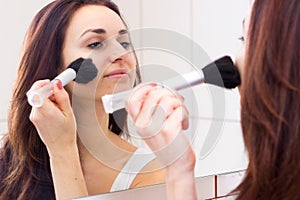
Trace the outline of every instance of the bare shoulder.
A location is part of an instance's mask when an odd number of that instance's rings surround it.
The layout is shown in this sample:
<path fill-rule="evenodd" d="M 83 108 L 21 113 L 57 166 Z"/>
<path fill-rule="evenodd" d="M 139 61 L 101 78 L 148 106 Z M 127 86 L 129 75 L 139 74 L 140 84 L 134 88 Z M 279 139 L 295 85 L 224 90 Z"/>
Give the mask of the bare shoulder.
<path fill-rule="evenodd" d="M 131 185 L 130 189 L 131 188 L 134 188 L 152 185 L 164 183 L 164 178 L 163 169 L 157 159 L 154 159 L 146 165 L 136 177 Z"/>

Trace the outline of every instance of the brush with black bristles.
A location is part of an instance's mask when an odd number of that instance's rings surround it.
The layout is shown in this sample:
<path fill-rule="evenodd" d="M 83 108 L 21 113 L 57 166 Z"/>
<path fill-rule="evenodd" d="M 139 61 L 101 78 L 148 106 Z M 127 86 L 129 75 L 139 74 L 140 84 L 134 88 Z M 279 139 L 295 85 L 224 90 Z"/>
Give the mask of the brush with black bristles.
<path fill-rule="evenodd" d="M 93 64 L 91 59 L 78 58 L 69 64 L 65 70 L 53 79 L 51 82 L 44 86 L 38 89 L 33 91 L 33 90 L 29 91 L 26 93 L 28 102 L 31 106 L 36 107 L 41 107 L 43 104 L 45 99 L 49 97 L 53 94 L 53 86 L 58 79 L 64 87 L 66 85 L 70 82 L 74 80 L 79 83 L 87 83 L 94 79 L 97 75 L 98 71 L 94 64 Z"/>
<path fill-rule="evenodd" d="M 200 84 L 205 83 L 223 87 L 228 89 L 232 89 L 238 86 L 241 82 L 239 73 L 233 62 L 229 56 L 224 56 L 209 64 L 200 70 L 196 70 L 192 72 L 166 80 L 159 83 L 163 86 L 166 86 L 177 91 L 183 89 Z M 102 98 L 103 103 L 106 113 L 112 113 L 117 110 L 121 109 L 125 107 L 124 100 L 128 98 L 131 92 L 131 89 L 120 93 L 104 95 Z"/>
<path fill-rule="evenodd" d="M 216 85 L 222 87 L 224 87 L 228 89 L 232 89 L 240 85 L 241 81 L 239 72 L 232 60 L 229 56 L 225 56 L 209 64 L 205 67 L 202 69 L 205 79 L 205 83 Z"/>
<path fill-rule="evenodd" d="M 179 81 L 179 77 L 175 77 L 162 82 L 162 84 L 167 86 L 175 90 L 179 90 L 203 83 L 211 84 L 229 89 L 232 89 L 236 87 L 240 84 L 240 77 L 239 73 L 232 60 L 229 56 L 225 56 L 210 63 L 200 70 L 196 70 L 187 74 L 183 74 L 180 78 L 182 78 L 186 81 Z"/>

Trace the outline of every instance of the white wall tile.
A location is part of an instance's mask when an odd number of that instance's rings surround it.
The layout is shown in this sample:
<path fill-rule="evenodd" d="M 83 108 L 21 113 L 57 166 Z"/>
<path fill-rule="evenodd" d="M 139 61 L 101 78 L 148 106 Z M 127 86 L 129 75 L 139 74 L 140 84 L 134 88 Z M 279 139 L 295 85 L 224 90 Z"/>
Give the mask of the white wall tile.
<path fill-rule="evenodd" d="M 191 12 L 191 0 L 184 0 L 186 1 L 178 0 L 165 0 L 163 1 L 159 0 L 142 0 L 142 23 L 143 27 L 159 28 L 172 30 L 185 35 L 190 36 L 191 32 L 192 15 Z"/>
<path fill-rule="evenodd" d="M 148 52 L 143 52 L 141 64 L 144 65 L 153 59 L 163 62 L 169 58 L 169 64 L 166 66 L 175 69 L 183 62 L 177 63 L 172 59 L 171 59 L 162 52 L 167 53 L 190 62 L 191 58 L 191 45 L 190 45 L 192 30 L 191 0 L 181 1 L 183 0 L 150 0 L 152 1 L 145 0 L 141 0 L 141 28 L 146 29 L 150 29 L 154 31 L 154 35 L 148 32 L 142 34 L 141 38 L 143 43 L 143 47 L 148 48 L 150 47 L 156 51 L 156 53 L 163 53 L 159 56 L 154 56 Z M 186 68 L 186 64 L 181 66 L 182 68 Z"/>
<path fill-rule="evenodd" d="M 195 100 L 193 106 L 193 110 L 190 114 L 194 117 L 202 119 L 210 119 L 230 121 L 239 122 L 240 120 L 240 95 L 238 89 L 228 90 L 230 89 L 225 89 L 207 84 L 203 84 L 198 86 L 194 86 L 191 90 L 191 95 L 192 93 Z M 188 95 L 185 99 L 189 99 Z"/>
<path fill-rule="evenodd" d="M 249 1 L 231 0 L 224 1 L 218 0 L 193 0 L 193 12 L 194 16 L 193 31 L 193 38 L 199 45 L 205 49 L 209 56 L 213 59 L 215 59 L 226 54 L 235 57 L 236 53 L 241 46 L 241 42 L 237 40 L 242 34 L 242 21 L 249 11 L 250 5 Z"/>
<path fill-rule="evenodd" d="M 137 188 L 128 190 L 115 192 L 111 193 L 107 193 L 103 194 L 80 198 L 80 199 L 91 200 L 116 200 L 123 199 L 127 200 L 131 199 L 138 200 L 136 199 L 151 200 L 165 200 L 166 198 L 166 193 L 165 184 L 159 184 L 157 185 Z M 214 197 L 214 177 L 204 177 L 200 178 L 197 178 L 195 182 L 196 182 L 197 196 L 199 200 L 205 199 L 209 199 Z"/>
<path fill-rule="evenodd" d="M 235 89 L 229 90 L 225 90 L 225 120 L 228 121 L 236 122 L 240 122 L 240 94 L 237 88 Z"/>
<path fill-rule="evenodd" d="M 215 185 L 214 176 L 210 176 L 206 177 L 196 178 L 196 185 L 197 195 L 198 199 L 206 199 L 213 198 L 215 195 Z"/>
<path fill-rule="evenodd" d="M 130 0 L 130 4 L 128 1 L 129 0 L 114 0 L 113 2 L 117 4 L 120 10 L 120 11 L 124 18 L 130 30 L 140 28 L 141 24 L 141 1 L 139 0 Z"/>
<path fill-rule="evenodd" d="M 226 174 L 222 174 L 217 176 L 217 195 L 220 196 L 224 196 L 228 194 L 230 192 L 237 187 L 242 180 L 244 176 L 245 172 L 246 171 L 241 171 L 239 172 L 232 173 Z"/>
<path fill-rule="evenodd" d="M 198 119 L 199 123 L 197 128 L 198 130 L 196 134 L 193 142 L 193 146 L 196 154 L 197 160 L 196 166 L 195 170 L 196 176 L 205 176 L 217 174 L 234 172 L 236 171 L 243 170 L 247 167 L 248 161 L 247 155 L 245 149 L 242 136 L 241 131 L 240 123 L 232 122 L 208 120 L 204 120 Z"/>
<path fill-rule="evenodd" d="M 207 84 L 203 84 L 198 86 L 193 87 L 193 90 L 197 100 L 195 106 L 194 104 L 194 109 L 195 109 L 193 113 L 191 113 L 192 117 L 209 120 L 215 119 L 216 120 L 221 120 L 225 118 L 226 105 L 225 98 L 225 90 L 221 88 L 213 86 Z"/>

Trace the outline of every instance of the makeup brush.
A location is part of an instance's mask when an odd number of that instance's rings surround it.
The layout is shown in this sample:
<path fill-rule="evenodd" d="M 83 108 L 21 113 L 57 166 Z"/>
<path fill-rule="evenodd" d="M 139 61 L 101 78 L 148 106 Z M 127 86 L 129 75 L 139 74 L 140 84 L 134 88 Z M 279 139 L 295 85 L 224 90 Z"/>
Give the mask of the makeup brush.
<path fill-rule="evenodd" d="M 203 83 L 211 84 L 229 89 L 234 88 L 240 84 L 240 77 L 239 73 L 237 69 L 234 65 L 232 60 L 229 56 L 225 56 L 210 63 L 203 68 L 198 70 L 198 69 L 189 73 L 184 74 L 179 77 L 174 77 L 161 82 L 161 84 L 166 85 L 166 86 L 175 90 L 179 90 Z M 186 81 L 182 81 L 182 77 L 184 80 Z"/>
<path fill-rule="evenodd" d="M 53 94 L 53 86 L 56 80 L 59 80 L 63 86 L 74 80 L 79 83 L 87 83 L 94 79 L 97 75 L 98 71 L 91 59 L 87 59 L 79 58 L 69 64 L 66 69 L 52 80 L 51 82 L 35 91 L 29 91 L 26 93 L 28 102 L 31 106 L 36 107 L 41 107 L 43 104 L 45 99 L 49 97 Z"/>
<path fill-rule="evenodd" d="M 225 56 L 205 66 L 202 70 L 205 78 L 204 77 L 204 82 L 210 84 L 215 85 L 229 89 L 232 89 L 239 85 L 240 85 L 241 81 L 240 79 L 240 75 L 232 60 L 229 56 Z M 219 74 L 220 76 L 217 75 Z"/>
<path fill-rule="evenodd" d="M 196 70 L 192 72 L 183 75 L 179 77 L 176 77 L 160 82 L 160 85 L 165 86 L 164 85 L 170 88 L 178 91 L 183 89 L 203 83 L 211 84 L 229 89 L 233 89 L 241 83 L 239 74 L 238 70 L 234 65 L 232 59 L 228 56 L 224 56 L 209 64 L 200 70 Z M 106 113 L 112 113 L 117 110 L 121 109 L 125 107 L 124 101 L 131 95 L 131 90 L 126 91 L 114 94 L 106 95 L 102 96 L 103 105 Z M 182 77 L 184 80 L 186 81 L 182 81 Z"/>

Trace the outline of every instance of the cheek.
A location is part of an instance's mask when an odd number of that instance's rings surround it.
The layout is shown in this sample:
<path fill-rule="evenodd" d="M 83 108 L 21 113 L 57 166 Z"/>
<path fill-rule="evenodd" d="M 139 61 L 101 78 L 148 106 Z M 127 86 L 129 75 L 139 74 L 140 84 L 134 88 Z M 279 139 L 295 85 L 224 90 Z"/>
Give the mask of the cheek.
<path fill-rule="evenodd" d="M 130 71 L 130 76 L 132 84 L 133 85 L 135 81 L 136 77 L 137 62 L 135 57 L 133 53 L 131 53 L 131 55 L 130 53 L 126 59 L 126 61 Z"/>
<path fill-rule="evenodd" d="M 236 56 L 235 64 L 237 67 L 240 73 L 240 76 L 243 77 L 243 75 L 245 64 L 245 45 L 243 45 L 238 52 Z"/>
<path fill-rule="evenodd" d="M 129 53 L 126 58 L 126 62 L 127 62 L 130 69 L 135 69 L 137 64 L 137 62 L 134 54 L 133 53 Z"/>
<path fill-rule="evenodd" d="M 73 89 L 74 85 L 74 82 L 72 81 L 64 87 L 67 92 L 69 95 L 70 97 L 72 94 Z"/>
<path fill-rule="evenodd" d="M 130 73 L 130 84 L 133 88 L 136 78 L 136 69 L 133 69 Z"/>

